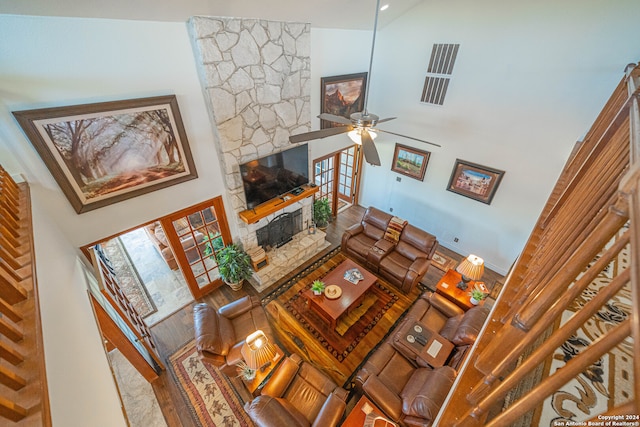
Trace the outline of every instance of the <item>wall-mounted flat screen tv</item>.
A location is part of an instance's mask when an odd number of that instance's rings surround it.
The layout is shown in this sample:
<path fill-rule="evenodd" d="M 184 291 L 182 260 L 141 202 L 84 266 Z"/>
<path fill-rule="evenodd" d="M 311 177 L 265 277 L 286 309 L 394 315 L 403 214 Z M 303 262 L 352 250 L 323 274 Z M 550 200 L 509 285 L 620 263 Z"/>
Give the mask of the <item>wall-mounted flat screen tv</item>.
<path fill-rule="evenodd" d="M 290 149 L 269 155 L 240 165 L 240 170 L 243 182 L 247 205 L 247 208 L 251 209 L 265 202 L 295 190 L 309 182 L 308 147 L 305 143 Z"/>

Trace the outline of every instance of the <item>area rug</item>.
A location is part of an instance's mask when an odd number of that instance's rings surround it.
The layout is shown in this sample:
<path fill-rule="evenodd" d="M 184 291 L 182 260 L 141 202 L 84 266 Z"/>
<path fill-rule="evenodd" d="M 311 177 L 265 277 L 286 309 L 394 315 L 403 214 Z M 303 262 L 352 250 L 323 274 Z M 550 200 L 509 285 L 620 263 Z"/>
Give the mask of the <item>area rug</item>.
<path fill-rule="evenodd" d="M 572 422 L 576 425 L 590 419 L 596 414 L 608 411 L 614 407 L 627 402 L 632 398 L 634 385 L 633 364 L 634 356 L 632 339 L 628 338 L 598 360 L 578 376 L 563 386 L 545 401 L 536 414 L 538 421 L 535 425 L 544 426 L 568 425 Z M 553 374 L 580 353 L 585 351 L 590 344 L 630 316 L 632 312 L 631 286 L 628 282 L 599 312 L 575 332 L 573 336 L 557 349 L 553 357 L 545 366 L 544 377 Z M 605 287 L 621 272 L 629 267 L 630 259 L 630 245 L 627 245 L 614 259 L 567 309 L 563 314 L 561 322 L 563 324 L 575 313 L 582 309 L 586 303 Z M 623 226 L 620 235 L 628 229 Z"/>
<path fill-rule="evenodd" d="M 156 308 L 141 280 L 120 238 L 115 238 L 101 244 L 102 247 L 114 270 L 121 288 L 124 293 L 141 317 L 147 316 L 155 312 Z"/>
<path fill-rule="evenodd" d="M 431 265 L 432 265 L 442 271 L 446 272 L 450 269 L 454 268 L 458 262 L 454 258 L 449 257 L 438 251 L 436 251 L 433 256 L 431 260 Z"/>
<path fill-rule="evenodd" d="M 225 376 L 220 373 L 217 369 L 207 364 L 203 364 L 198 355 L 195 346 L 195 341 L 192 341 L 169 357 L 171 370 L 180 388 L 181 393 L 185 401 L 189 402 L 193 417 L 201 427 L 241 427 L 254 425 L 244 410 L 243 405 Z"/>
<path fill-rule="evenodd" d="M 290 353 L 298 353 L 308 360 L 323 368 L 337 383 L 342 384 L 364 360 L 370 351 L 380 343 L 398 320 L 424 290 L 423 286 L 416 287 L 408 296 L 402 293 L 386 281 L 380 278 L 367 294 L 361 305 L 339 321 L 336 330 L 331 329 L 328 324 L 308 307 L 302 293 L 311 286 L 314 280 L 322 278 L 346 259 L 345 255 L 337 248 L 328 254 L 313 262 L 269 295 L 263 299 L 262 303 L 270 317 L 270 321 L 282 343 Z"/>

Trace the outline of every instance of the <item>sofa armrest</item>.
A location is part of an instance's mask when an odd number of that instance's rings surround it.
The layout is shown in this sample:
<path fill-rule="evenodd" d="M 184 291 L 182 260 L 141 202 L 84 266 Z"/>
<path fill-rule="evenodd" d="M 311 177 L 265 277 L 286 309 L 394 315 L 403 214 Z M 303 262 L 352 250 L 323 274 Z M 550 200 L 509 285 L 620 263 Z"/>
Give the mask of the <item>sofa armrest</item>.
<path fill-rule="evenodd" d="M 399 421 L 402 416 L 402 402 L 401 398 L 380 381 L 377 376 L 370 376 L 363 385 L 363 391 L 383 412 L 395 421 Z"/>
<path fill-rule="evenodd" d="M 211 353 L 207 351 L 201 351 L 200 354 L 200 358 L 202 362 L 207 363 L 218 368 L 226 364 L 226 358 L 223 356 L 217 355 L 213 353 Z"/>
<path fill-rule="evenodd" d="M 260 304 L 259 300 L 256 296 L 248 295 L 223 306 L 218 311 L 220 315 L 225 317 L 228 319 L 232 319 L 237 317 L 242 314 L 246 313 L 254 307 Z"/>
<path fill-rule="evenodd" d="M 443 296 L 436 293 L 432 293 L 426 298 L 432 306 L 442 312 L 445 316 L 449 317 L 453 317 L 464 313 L 464 310 L 459 307 L 454 303 L 450 301 Z"/>
<path fill-rule="evenodd" d="M 338 425 L 342 418 L 346 407 L 346 396 L 342 396 L 342 393 L 337 390 L 342 388 L 338 388 L 328 396 L 318 414 L 311 427 L 334 427 Z"/>
<path fill-rule="evenodd" d="M 363 232 L 364 228 L 361 223 L 357 223 L 347 228 L 344 232 L 342 236 L 342 247 L 345 248 L 346 246 L 347 241 L 352 237 Z"/>
<path fill-rule="evenodd" d="M 267 395 L 275 397 L 281 397 L 289 386 L 291 382 L 297 374 L 300 367 L 301 360 L 300 357 L 294 354 L 290 357 L 285 358 L 264 387 L 261 392 L 262 395 Z M 296 360 L 293 356 L 297 356 Z"/>

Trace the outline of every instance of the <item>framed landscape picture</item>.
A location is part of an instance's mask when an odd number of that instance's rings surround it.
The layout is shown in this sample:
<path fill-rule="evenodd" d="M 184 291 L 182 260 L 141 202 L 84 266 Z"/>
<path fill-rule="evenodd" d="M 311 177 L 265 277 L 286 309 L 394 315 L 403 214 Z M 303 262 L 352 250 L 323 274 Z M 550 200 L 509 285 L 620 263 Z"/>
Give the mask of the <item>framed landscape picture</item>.
<path fill-rule="evenodd" d="M 77 213 L 85 212 L 195 178 L 197 175 L 180 114 L 176 97 L 171 95 L 155 97 L 12 112 Z"/>
<path fill-rule="evenodd" d="M 499 170 L 458 159 L 457 159 L 454 166 L 447 189 L 448 190 L 484 203 L 490 204 L 504 174 L 504 171 Z"/>
<path fill-rule="evenodd" d="M 364 99 L 367 81 L 367 72 L 359 73 L 321 78 L 321 105 L 320 112 L 333 114 L 347 118 L 353 113 L 362 111 L 364 107 Z M 321 121 L 321 129 L 340 126 L 344 125 L 322 120 Z"/>
<path fill-rule="evenodd" d="M 430 152 L 421 150 L 411 147 L 396 143 L 395 148 L 394 156 L 391 169 L 395 172 L 406 175 L 415 179 L 422 181 L 424 178 L 430 155 Z"/>

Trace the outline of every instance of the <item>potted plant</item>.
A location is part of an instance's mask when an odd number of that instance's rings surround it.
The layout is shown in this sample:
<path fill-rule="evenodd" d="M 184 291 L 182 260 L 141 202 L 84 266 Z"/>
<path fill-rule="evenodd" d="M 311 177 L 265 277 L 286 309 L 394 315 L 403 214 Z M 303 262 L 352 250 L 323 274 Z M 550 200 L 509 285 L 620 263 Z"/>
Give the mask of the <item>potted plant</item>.
<path fill-rule="evenodd" d="M 315 201 L 313 205 L 313 217 L 317 227 L 324 230 L 328 225 L 332 218 L 332 213 L 328 198 L 324 197 Z"/>
<path fill-rule="evenodd" d="M 325 283 L 320 280 L 315 280 L 312 284 L 311 289 L 315 295 L 321 295 L 324 291 L 325 287 Z"/>
<path fill-rule="evenodd" d="M 251 276 L 253 272 L 249 255 L 237 245 L 232 243 L 219 251 L 216 256 L 221 277 L 235 292 L 242 288 L 243 281 Z"/>
<path fill-rule="evenodd" d="M 241 361 L 236 364 L 237 367 L 238 377 L 240 377 L 247 381 L 251 381 L 255 378 L 256 374 L 256 370 L 249 367 L 244 361 Z"/>
<path fill-rule="evenodd" d="M 469 292 L 470 298 L 471 296 L 470 301 L 473 305 L 476 305 L 486 297 L 486 294 L 477 286 L 476 286 Z"/>

